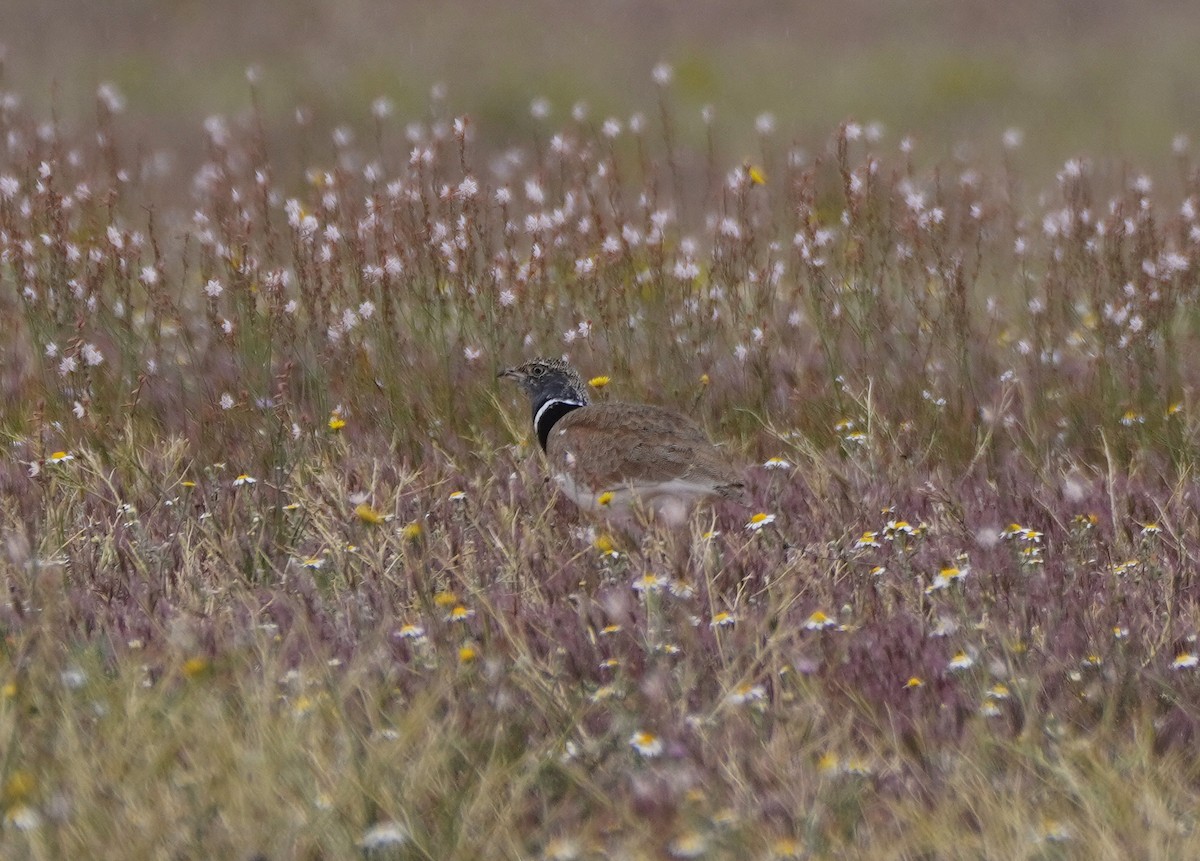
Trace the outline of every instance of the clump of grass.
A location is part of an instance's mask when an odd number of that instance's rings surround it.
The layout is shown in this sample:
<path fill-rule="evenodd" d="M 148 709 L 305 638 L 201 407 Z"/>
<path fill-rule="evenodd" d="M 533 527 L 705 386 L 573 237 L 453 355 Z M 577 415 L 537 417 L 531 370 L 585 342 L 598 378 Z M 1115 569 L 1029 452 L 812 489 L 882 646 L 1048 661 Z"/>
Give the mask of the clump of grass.
<path fill-rule="evenodd" d="M 911 141 L 847 122 L 813 158 L 792 150 L 764 118 L 759 159 L 732 158 L 678 147 L 666 73 L 655 114 L 545 122 L 527 147 L 495 153 L 469 119 L 434 111 L 401 133 L 384 121 L 368 142 L 340 131 L 303 176 L 278 176 L 254 119 L 206 121 L 208 157 L 178 196 L 152 199 L 109 92 L 98 103 L 98 128 L 76 134 L 6 109 L 0 120 L 9 148 L 0 160 L 0 299 L 11 323 L 2 376 L 9 459 L 0 465 L 0 531 L 4 539 L 0 719 L 4 854 L 33 857 L 161 851 L 273 857 L 392 853 L 400 857 L 593 857 L 648 845 L 669 855 L 938 854 L 973 841 L 1020 858 L 1075 851 L 1100 858 L 1114 845 L 1185 856 L 1193 845 L 1197 522 L 1193 468 L 1197 217 L 1194 169 L 1184 156 L 1182 194 L 1157 196 L 1150 179 L 1094 177 L 1086 159 L 1068 160 L 1055 186 L 1028 200 L 1006 165 L 923 164 Z M 551 493 L 520 410 L 494 383 L 494 369 L 525 353 L 562 353 L 610 382 L 599 395 L 671 403 L 697 416 L 745 462 L 752 508 L 725 508 L 696 523 L 687 571 L 668 574 L 654 536 L 640 548 L 616 548 Z"/>

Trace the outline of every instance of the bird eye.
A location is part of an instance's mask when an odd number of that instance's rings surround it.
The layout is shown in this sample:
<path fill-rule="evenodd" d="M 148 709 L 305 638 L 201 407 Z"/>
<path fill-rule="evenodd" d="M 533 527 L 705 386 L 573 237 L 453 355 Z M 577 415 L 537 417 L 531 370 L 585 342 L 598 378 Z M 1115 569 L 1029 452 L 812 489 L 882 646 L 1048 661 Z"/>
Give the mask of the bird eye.
<path fill-rule="evenodd" d="M 546 372 L 546 367 L 539 365 L 532 367 L 531 374 L 532 376 L 539 377 L 543 376 Z"/>

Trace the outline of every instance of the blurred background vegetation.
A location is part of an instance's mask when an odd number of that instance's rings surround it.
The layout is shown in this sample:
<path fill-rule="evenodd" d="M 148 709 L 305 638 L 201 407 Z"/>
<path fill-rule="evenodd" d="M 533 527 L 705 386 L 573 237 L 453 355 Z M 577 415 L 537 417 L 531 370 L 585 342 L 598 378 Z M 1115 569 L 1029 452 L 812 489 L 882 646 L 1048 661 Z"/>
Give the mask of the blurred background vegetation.
<path fill-rule="evenodd" d="M 421 115 L 433 84 L 444 83 L 450 108 L 476 119 L 480 142 L 490 147 L 529 141 L 530 99 L 542 95 L 553 105 L 552 123 L 563 119 L 576 101 L 587 101 L 593 119 L 656 105 L 651 68 L 664 59 L 676 68 L 672 95 L 684 143 L 702 141 L 701 106 L 715 107 L 721 145 L 754 152 L 754 117 L 766 109 L 776 115 L 779 133 L 813 145 L 845 118 L 883 122 L 892 141 L 911 133 L 923 158 L 1000 156 L 1003 130 L 1016 126 L 1026 135 L 1021 157 L 1035 182 L 1073 155 L 1088 154 L 1103 168 L 1121 170 L 1124 160 L 1154 171 L 1170 166 L 1172 139 L 1200 126 L 1200 18 L 1191 0 L 955 0 L 842 0 L 838 2 L 619 0 L 504 3 L 400 0 L 294 0 L 250 3 L 231 0 L 114 0 L 100 4 L 67 0 L 5 0 L 5 85 L 41 109 L 55 107 L 67 122 L 88 117 L 98 82 L 110 80 L 128 97 L 130 118 L 143 140 L 187 154 L 203 144 L 196 125 L 208 113 L 234 114 L 249 107 L 246 68 L 255 64 L 262 72 L 259 92 L 272 143 L 295 134 L 296 106 L 308 107 L 316 130 L 344 124 L 369 130 L 371 100 L 386 95 L 402 119 Z"/>

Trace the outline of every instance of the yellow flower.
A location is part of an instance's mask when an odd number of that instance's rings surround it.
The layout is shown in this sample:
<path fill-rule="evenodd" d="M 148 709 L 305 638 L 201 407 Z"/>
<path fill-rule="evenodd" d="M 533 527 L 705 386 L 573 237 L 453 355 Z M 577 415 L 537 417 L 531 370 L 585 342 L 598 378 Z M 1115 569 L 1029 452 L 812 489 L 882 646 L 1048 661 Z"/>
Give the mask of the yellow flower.
<path fill-rule="evenodd" d="M 357 505 L 355 509 L 355 513 L 359 519 L 365 523 L 372 525 L 379 525 L 384 523 L 389 518 L 366 502 L 362 502 Z"/>
<path fill-rule="evenodd" d="M 598 495 L 597 502 L 602 507 L 606 507 L 611 504 L 615 496 L 613 492 L 609 491 L 606 491 Z"/>
<path fill-rule="evenodd" d="M 766 179 L 764 172 L 756 166 L 752 165 L 747 165 L 747 174 L 750 181 L 751 185 L 765 185 Z"/>
<path fill-rule="evenodd" d="M 207 659 L 202 657 L 193 657 L 184 662 L 181 669 L 185 677 L 192 679 L 196 678 L 206 673 L 209 669 L 209 663 Z"/>
<path fill-rule="evenodd" d="M 1040 836 L 1048 842 L 1061 843 L 1071 840 L 1072 834 L 1071 829 L 1066 825 L 1056 820 L 1049 818 L 1045 818 L 1042 823 L 1040 831 Z"/>
<path fill-rule="evenodd" d="M 685 859 L 702 857 L 708 850 L 708 842 L 701 833 L 694 831 L 686 831 L 671 841 L 667 849 L 671 857 Z"/>
<path fill-rule="evenodd" d="M 653 733 L 648 731 L 637 731 L 631 735 L 629 742 L 632 747 L 641 755 L 648 758 L 655 757 L 662 753 L 664 745 L 661 739 Z"/>
<path fill-rule="evenodd" d="M 774 841 L 771 847 L 771 857 L 775 859 L 790 859 L 799 858 L 803 855 L 803 850 L 800 842 L 791 838 L 781 838 Z"/>
<path fill-rule="evenodd" d="M 731 626 L 736 623 L 736 618 L 732 613 L 725 611 L 720 611 L 713 616 L 709 626 L 713 628 Z"/>
<path fill-rule="evenodd" d="M 836 622 L 821 610 L 815 610 L 808 618 L 803 626 L 807 630 L 821 630 L 833 626 Z"/>
<path fill-rule="evenodd" d="M 593 543 L 593 547 L 600 552 L 601 555 L 616 555 L 615 546 L 611 536 L 603 533 L 596 537 Z"/>
<path fill-rule="evenodd" d="M 868 530 L 864 532 L 860 538 L 855 543 L 855 549 L 872 548 L 877 548 L 881 547 L 877 532 Z"/>
<path fill-rule="evenodd" d="M 22 770 L 15 770 L 4 784 L 0 795 L 0 799 L 5 807 L 16 806 L 32 795 L 36 788 L 36 780 L 30 772 Z"/>
<path fill-rule="evenodd" d="M 233 480 L 233 486 L 237 487 L 255 484 L 257 480 L 246 473 L 241 473 Z"/>
<path fill-rule="evenodd" d="M 762 512 L 757 512 L 751 516 L 745 527 L 748 531 L 758 531 L 776 520 L 776 515 Z"/>
<path fill-rule="evenodd" d="M 827 774 L 836 773 L 840 768 L 840 760 L 836 753 L 832 752 L 827 752 L 819 758 L 817 765 L 817 770 L 822 773 Z"/>
<path fill-rule="evenodd" d="M 414 541 L 420 538 L 423 531 L 420 523 L 413 521 L 404 526 L 401 531 L 401 536 L 407 540 Z"/>
<path fill-rule="evenodd" d="M 766 696 L 766 691 L 763 685 L 747 683 L 743 683 L 735 688 L 726 698 L 727 702 L 737 705 L 764 700 Z"/>
<path fill-rule="evenodd" d="M 911 676 L 906 682 L 904 686 L 907 689 L 913 689 L 918 688 L 924 685 L 923 680 L 916 676 Z"/>
<path fill-rule="evenodd" d="M 596 376 L 590 379 L 588 383 L 590 386 L 596 389 L 601 389 L 607 386 L 611 381 L 609 376 L 600 375 L 602 376 Z"/>
<path fill-rule="evenodd" d="M 9 807 L 5 810 L 3 820 L 5 824 L 10 825 L 18 831 L 33 831 L 41 827 L 42 818 L 35 807 L 22 803 L 18 803 Z"/>
<path fill-rule="evenodd" d="M 180 483 L 182 487 L 187 488 L 196 488 L 196 482 L 191 480 L 182 480 Z"/>
<path fill-rule="evenodd" d="M 455 592 L 449 590 L 440 591 L 434 595 L 434 602 L 438 607 L 443 607 L 455 605 L 459 603 L 459 599 Z"/>
<path fill-rule="evenodd" d="M 1176 656 L 1171 665 L 1173 669 L 1188 669 L 1196 667 L 1200 662 L 1200 658 L 1195 653 L 1183 652 Z"/>
<path fill-rule="evenodd" d="M 541 856 L 547 861 L 573 861 L 583 856 L 580 846 L 574 839 L 566 837 L 556 837 L 547 843 Z"/>
<path fill-rule="evenodd" d="M 974 664 L 974 660 L 967 652 L 959 650 L 952 658 L 948 665 L 949 669 L 954 670 L 960 670 L 969 668 Z"/>
<path fill-rule="evenodd" d="M 70 461 L 74 459 L 74 456 L 65 451 L 56 451 L 47 458 L 47 463 L 54 464 Z"/>
<path fill-rule="evenodd" d="M 458 659 L 461 664 L 466 664 L 473 662 L 478 656 L 478 651 L 474 645 L 468 643 L 461 646 L 458 651 Z"/>
<path fill-rule="evenodd" d="M 667 585 L 668 580 L 665 576 L 653 574 L 648 572 L 641 577 L 634 580 L 632 584 L 634 591 L 645 594 L 650 594 L 659 592 Z"/>
<path fill-rule="evenodd" d="M 845 767 L 846 773 L 862 776 L 866 776 L 871 774 L 873 770 L 871 763 L 862 756 L 853 756 L 847 760 Z"/>
<path fill-rule="evenodd" d="M 706 386 L 710 385 L 711 380 L 707 373 L 702 373 L 699 379 L 700 386 Z"/>
<path fill-rule="evenodd" d="M 332 431 L 338 431 L 346 426 L 346 421 L 339 412 L 336 410 L 332 412 L 328 421 L 328 428 Z"/>

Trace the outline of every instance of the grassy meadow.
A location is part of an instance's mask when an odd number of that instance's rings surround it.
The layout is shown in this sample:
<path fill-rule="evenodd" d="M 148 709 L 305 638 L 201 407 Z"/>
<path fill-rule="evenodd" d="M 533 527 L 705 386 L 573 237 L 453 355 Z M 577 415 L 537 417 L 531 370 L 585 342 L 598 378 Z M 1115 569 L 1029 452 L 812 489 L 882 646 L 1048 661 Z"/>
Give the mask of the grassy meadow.
<path fill-rule="evenodd" d="M 371 123 L 326 134 L 302 124 L 285 145 L 267 133 L 253 75 L 246 112 L 194 123 L 195 169 L 168 185 L 157 145 L 134 129 L 124 93 L 110 85 L 69 122 L 8 99 L 0 105 L 0 398 L 0 816 L 0 857 L 7 859 L 672 858 L 1099 859 L 1200 857 L 1199 646 L 1200 180 L 1188 139 L 1180 136 L 1152 175 L 1072 156 L 1044 181 L 1021 171 L 1022 134 L 978 142 L 993 156 L 947 155 L 870 119 L 830 126 L 801 148 L 765 113 L 736 133 L 751 143 L 733 150 L 720 123 L 680 103 L 671 68 L 655 68 L 649 99 L 610 114 L 527 95 L 522 141 L 496 147 L 485 125 L 440 94 L 409 114 L 386 99 L 358 106 Z M 637 547 L 613 537 L 553 493 L 519 392 L 494 378 L 498 369 L 537 354 L 570 356 L 601 398 L 657 402 L 692 414 L 744 469 L 750 503 L 697 512 L 686 569 L 671 567 L 666 537 L 652 530 Z"/>

